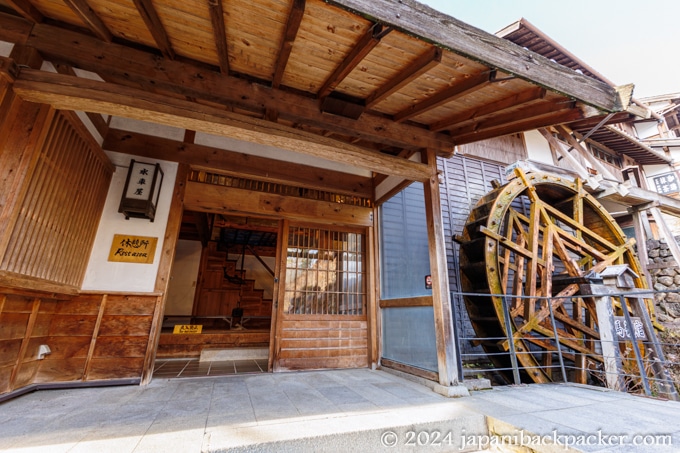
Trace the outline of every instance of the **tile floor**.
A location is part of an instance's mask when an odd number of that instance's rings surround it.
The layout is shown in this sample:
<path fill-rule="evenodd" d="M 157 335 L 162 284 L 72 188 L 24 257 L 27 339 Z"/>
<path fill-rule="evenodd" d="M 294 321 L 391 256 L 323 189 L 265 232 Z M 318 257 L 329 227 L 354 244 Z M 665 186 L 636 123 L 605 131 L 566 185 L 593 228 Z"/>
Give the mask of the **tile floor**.
<path fill-rule="evenodd" d="M 200 361 L 197 359 L 158 359 L 155 363 L 153 377 L 165 379 L 170 378 L 190 378 L 210 376 L 213 377 L 240 374 L 244 374 L 263 373 L 267 371 L 267 359 L 255 359 L 219 361 Z"/>

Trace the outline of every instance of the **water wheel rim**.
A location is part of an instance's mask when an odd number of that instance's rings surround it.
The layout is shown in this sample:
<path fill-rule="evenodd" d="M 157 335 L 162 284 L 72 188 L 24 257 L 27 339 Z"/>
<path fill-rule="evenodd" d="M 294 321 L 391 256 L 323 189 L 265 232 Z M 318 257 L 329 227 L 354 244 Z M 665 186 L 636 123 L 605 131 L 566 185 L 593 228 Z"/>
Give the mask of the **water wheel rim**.
<path fill-rule="evenodd" d="M 484 242 L 484 258 L 489 296 L 485 301 L 492 304 L 498 323 L 498 330 L 507 340 L 500 340 L 496 352 L 509 350 L 509 334 L 513 335 L 518 361 L 534 382 L 551 382 L 551 378 L 536 358 L 537 343 L 544 342 L 544 354 L 552 354 L 548 340 L 552 335 L 552 324 L 547 304 L 551 303 L 556 316 L 563 317 L 554 323 L 567 332 L 576 333 L 584 338 L 580 343 L 565 339 L 569 336 L 559 334 L 559 344 L 575 353 L 588 354 L 589 360 L 600 361 L 594 343 L 597 338 L 596 323 L 582 319 L 575 321 L 563 318 L 569 312 L 561 308 L 567 299 L 549 301 L 537 299 L 533 302 L 545 304 L 540 310 L 528 310 L 527 306 L 533 306 L 532 301 L 512 304 L 510 334 L 503 321 L 505 313 L 503 297 L 521 296 L 538 297 L 572 296 L 579 294 L 578 285 L 572 283 L 558 294 L 553 294 L 551 290 L 554 267 L 550 267 L 555 255 L 559 256 L 559 263 L 571 277 L 583 277 L 586 270 L 600 271 L 611 264 L 625 263 L 640 276 L 640 266 L 633 249 L 634 240 L 628 240 L 614 219 L 594 197 L 584 190 L 579 180 L 572 181 L 559 176 L 538 173 L 526 175 L 519 170 L 517 178 L 495 191 L 491 207 L 483 210 L 489 214 L 480 229 Z M 548 198 L 560 196 L 564 199 L 573 199 L 573 207 L 565 210 L 571 217 L 544 201 L 546 193 Z M 530 211 L 527 217 L 513 210 L 513 203 L 522 197 L 530 199 Z M 593 231 L 585 225 L 587 219 L 597 219 L 599 231 Z M 509 285 L 509 275 L 514 279 L 521 275 L 522 284 Z M 643 289 L 646 285 L 644 279 L 637 279 L 636 286 Z M 569 262 L 576 256 L 589 265 Z M 490 201 L 482 199 L 475 209 L 488 205 Z M 475 305 L 472 297 L 466 297 L 466 306 Z M 461 253 L 461 265 L 465 260 L 465 254 Z M 591 311 L 582 317 L 596 315 Z M 478 326 L 473 320 L 473 327 L 479 332 Z M 507 271 L 515 265 L 515 273 Z M 471 231 L 464 233 L 470 239 Z M 521 269 L 523 261 L 527 267 Z"/>

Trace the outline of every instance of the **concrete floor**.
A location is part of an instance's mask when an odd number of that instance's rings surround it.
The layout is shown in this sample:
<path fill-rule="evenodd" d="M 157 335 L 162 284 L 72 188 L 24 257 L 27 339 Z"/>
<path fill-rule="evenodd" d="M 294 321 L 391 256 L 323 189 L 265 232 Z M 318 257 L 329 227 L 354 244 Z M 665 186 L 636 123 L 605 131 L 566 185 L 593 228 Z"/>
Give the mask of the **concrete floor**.
<path fill-rule="evenodd" d="M 16 452 L 209 452 L 284 451 L 307 452 L 378 451 L 478 451 L 491 446 L 493 451 L 510 451 L 504 443 L 514 441 L 539 451 L 638 452 L 680 452 L 680 403 L 657 400 L 586 387 L 555 384 L 497 388 L 474 392 L 467 398 L 448 399 L 419 384 L 385 372 L 359 369 L 275 374 L 247 374 L 213 378 L 157 379 L 145 387 L 134 386 L 38 391 L 0 404 L 0 450 Z M 558 445 L 548 445 L 532 434 L 539 434 L 558 441 Z M 568 449 L 563 444 L 580 440 L 583 445 Z M 489 430 L 507 437 L 489 439 Z M 655 445 L 632 445 L 636 441 Z"/>

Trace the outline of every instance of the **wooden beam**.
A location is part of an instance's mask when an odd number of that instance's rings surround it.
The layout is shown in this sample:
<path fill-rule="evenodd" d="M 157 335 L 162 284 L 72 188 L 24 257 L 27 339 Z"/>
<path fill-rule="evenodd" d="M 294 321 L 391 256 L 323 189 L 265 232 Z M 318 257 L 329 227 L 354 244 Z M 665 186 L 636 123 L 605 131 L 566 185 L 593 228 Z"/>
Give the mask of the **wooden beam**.
<path fill-rule="evenodd" d="M 432 281 L 432 297 L 438 364 L 439 384 L 446 387 L 458 385 L 462 378 L 458 373 L 457 358 L 458 353 L 454 333 L 452 309 L 449 292 L 449 281 L 443 223 L 441 208 L 439 181 L 437 170 L 436 156 L 433 150 L 426 150 L 423 154 L 423 160 L 434 173 L 424 184 L 425 211 L 427 223 L 430 269 Z"/>
<path fill-rule="evenodd" d="M 230 65 L 229 63 L 228 50 L 226 38 L 226 32 L 222 0 L 209 0 L 208 2 L 214 38 L 218 56 L 221 73 L 228 74 Z"/>
<path fill-rule="evenodd" d="M 575 171 L 581 179 L 589 180 L 589 174 L 586 168 L 572 155 L 563 148 L 561 143 L 545 128 L 540 128 L 538 130 L 548 143 L 552 153 L 554 154 L 558 154 L 569 162 L 571 170 Z M 555 165 L 558 165 L 558 159 L 555 159 Z"/>
<path fill-rule="evenodd" d="M 327 0 L 327 2 L 371 20 L 389 25 L 407 34 L 438 45 L 444 49 L 507 73 L 576 99 L 584 103 L 609 112 L 622 110 L 627 102 L 614 87 L 579 73 L 508 41 L 481 30 L 417 2 L 409 0 Z"/>
<path fill-rule="evenodd" d="M 41 12 L 36 8 L 27 0 L 6 0 L 6 2 L 9 6 L 26 19 L 32 22 L 37 23 L 42 22 L 44 18 Z"/>
<path fill-rule="evenodd" d="M 82 34 L 43 24 L 35 25 L 27 44 L 38 49 L 46 57 L 66 62 L 76 67 L 123 80 L 132 85 L 137 85 L 149 91 L 163 90 L 183 96 L 187 96 L 233 106 L 261 113 L 264 108 L 278 110 L 282 119 L 320 128 L 341 135 L 356 137 L 388 146 L 413 149 L 419 149 L 427 146 L 438 150 L 441 156 L 450 156 L 453 152 L 454 143 L 450 136 L 407 124 L 396 124 L 383 116 L 364 113 L 359 121 L 319 113 L 318 101 L 309 97 L 281 90 L 277 90 L 188 63 L 168 60 L 159 64 L 157 55 L 115 44 L 107 44 Z M 4 22 L 0 16 L 0 31 Z"/>
<path fill-rule="evenodd" d="M 525 131 L 573 121 L 583 118 L 583 114 L 578 108 L 554 113 L 538 118 L 533 118 L 509 125 L 504 125 L 488 129 L 481 131 L 477 131 L 454 137 L 455 141 L 460 145 L 478 141 L 496 137 Z"/>
<path fill-rule="evenodd" d="M 112 35 L 108 28 L 97 14 L 89 5 L 86 0 L 64 0 L 64 2 L 85 24 L 92 33 L 103 41 L 110 42 L 112 41 Z"/>
<path fill-rule="evenodd" d="M 433 300 L 432 296 L 421 296 L 417 297 L 412 297 L 396 299 L 392 299 L 380 300 L 379 304 L 380 308 L 411 307 L 429 307 L 433 306 Z"/>
<path fill-rule="evenodd" d="M 294 0 L 289 14 L 280 48 L 279 50 L 272 82 L 272 87 L 277 88 L 279 87 L 284 74 L 287 63 L 303 17 L 306 4 L 305 0 Z"/>
<path fill-rule="evenodd" d="M 494 72 L 484 72 L 471 76 L 460 82 L 435 94 L 428 98 L 401 111 L 394 115 L 394 121 L 400 122 L 414 117 L 439 106 L 473 93 L 485 87 L 489 84 Z"/>
<path fill-rule="evenodd" d="M 464 127 L 450 130 L 451 135 L 455 137 L 469 133 L 479 132 L 500 127 L 510 126 L 514 124 L 522 123 L 535 118 L 540 118 L 576 108 L 575 102 L 568 100 L 560 100 L 558 101 L 546 102 L 536 105 L 532 105 L 526 106 L 517 110 L 510 111 Z"/>
<path fill-rule="evenodd" d="M 381 173 L 385 172 L 416 181 L 429 179 L 431 170 L 425 165 L 377 152 L 365 150 L 358 147 L 278 124 L 229 112 L 219 109 L 131 88 L 112 86 L 108 83 L 32 70 L 23 70 L 14 85 L 15 92 L 25 100 L 53 105 L 57 109 L 90 111 L 97 113 L 115 115 L 218 135 L 288 150 Z"/>
<path fill-rule="evenodd" d="M 25 44 L 33 26 L 33 21 L 0 12 L 0 40 L 16 44 Z"/>
<path fill-rule="evenodd" d="M 420 56 L 406 68 L 395 77 L 386 83 L 370 95 L 365 101 L 366 110 L 371 108 L 404 86 L 440 63 L 442 56 L 442 50 L 437 47 L 431 47 L 429 50 Z"/>
<path fill-rule="evenodd" d="M 366 31 L 366 32 L 336 69 L 326 81 L 317 94 L 317 98 L 324 98 L 330 94 L 354 69 L 370 52 L 392 28 L 383 29 L 382 24 L 376 23 Z"/>
<path fill-rule="evenodd" d="M 175 58 L 175 54 L 165 29 L 151 0 L 133 0 L 134 3 L 138 11 L 161 52 L 166 58 L 173 59 Z"/>
<path fill-rule="evenodd" d="M 308 188 L 364 197 L 372 198 L 372 183 L 370 178 L 272 159 L 200 145 L 184 143 L 168 139 L 115 129 L 110 129 L 101 147 L 107 150 L 135 155 L 148 158 L 177 162 L 199 169 L 210 169 L 233 176 L 246 177 L 270 181 L 277 183 L 297 185 Z"/>
<path fill-rule="evenodd" d="M 89 112 L 85 112 L 86 115 L 92 123 L 92 124 L 102 138 L 106 137 L 109 127 L 102 115 L 94 113 Z M 54 62 L 53 61 L 53 65 L 59 74 L 64 74 L 73 76 L 77 75 L 73 69 L 70 65 Z"/>
<path fill-rule="evenodd" d="M 348 225 L 373 226 L 373 209 L 336 203 L 284 196 L 228 187 L 192 182 L 188 182 L 184 200 L 185 209 L 202 212 L 209 212 L 221 214 L 235 214 L 258 215 L 273 218 Z"/>
<path fill-rule="evenodd" d="M 572 134 L 571 130 L 562 125 L 556 125 L 555 129 L 561 137 L 595 169 L 603 176 L 609 179 L 618 180 L 607 167 L 600 163 L 598 159 L 593 156 Z"/>
<path fill-rule="evenodd" d="M 478 122 L 492 115 L 498 115 L 509 109 L 523 105 L 529 104 L 544 99 L 546 92 L 545 88 L 536 87 L 484 105 L 472 108 L 437 122 L 430 125 L 430 130 L 438 131 L 456 126 L 461 126 L 466 123 L 473 121 Z"/>

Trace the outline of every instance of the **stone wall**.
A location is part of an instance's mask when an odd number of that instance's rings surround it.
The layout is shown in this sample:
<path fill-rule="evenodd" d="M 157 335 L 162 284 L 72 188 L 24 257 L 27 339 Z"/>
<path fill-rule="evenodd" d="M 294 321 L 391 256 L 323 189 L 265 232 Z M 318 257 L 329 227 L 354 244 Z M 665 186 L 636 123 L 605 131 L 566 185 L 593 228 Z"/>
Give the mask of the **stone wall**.
<path fill-rule="evenodd" d="M 675 261 L 669 249 L 669 247 L 665 239 L 658 240 L 648 240 L 647 244 L 649 260 L 648 268 L 652 279 L 653 289 L 658 292 L 655 296 L 656 313 L 659 321 L 666 323 L 673 322 L 680 322 L 680 293 L 668 292 L 666 291 L 680 290 L 680 268 Z M 676 236 L 675 240 L 680 243 L 680 236 Z"/>

